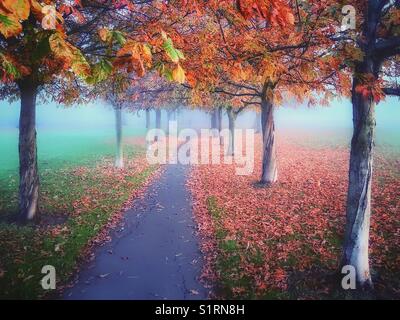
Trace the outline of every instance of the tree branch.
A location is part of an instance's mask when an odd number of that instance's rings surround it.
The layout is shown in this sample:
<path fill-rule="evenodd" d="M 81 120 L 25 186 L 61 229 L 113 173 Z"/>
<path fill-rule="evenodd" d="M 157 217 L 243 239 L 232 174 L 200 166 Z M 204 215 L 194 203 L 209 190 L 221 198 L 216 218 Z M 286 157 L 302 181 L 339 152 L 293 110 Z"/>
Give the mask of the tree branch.
<path fill-rule="evenodd" d="M 396 96 L 400 96 L 400 88 L 382 88 L 383 92 L 387 95 Z"/>
<path fill-rule="evenodd" d="M 378 41 L 375 47 L 376 52 L 380 57 L 384 58 L 388 58 L 395 55 L 399 54 L 400 50 L 400 37 L 392 37 L 385 40 Z"/>

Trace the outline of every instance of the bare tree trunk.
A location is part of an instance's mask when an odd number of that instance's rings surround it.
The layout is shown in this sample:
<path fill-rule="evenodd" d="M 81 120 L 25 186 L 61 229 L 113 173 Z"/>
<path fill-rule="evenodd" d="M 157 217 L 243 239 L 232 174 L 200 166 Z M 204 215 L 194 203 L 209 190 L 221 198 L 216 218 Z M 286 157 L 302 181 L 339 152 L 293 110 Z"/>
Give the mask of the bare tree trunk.
<path fill-rule="evenodd" d="M 150 128 L 150 110 L 148 109 L 146 109 L 146 129 L 149 130 Z"/>
<path fill-rule="evenodd" d="M 227 112 L 229 123 L 229 142 L 228 155 L 232 156 L 234 155 L 235 147 L 234 149 L 235 143 L 235 121 L 237 117 L 237 114 L 235 113 L 234 112 L 230 106 L 228 109 L 227 107 Z"/>
<path fill-rule="evenodd" d="M 278 177 L 277 172 L 276 152 L 275 139 L 274 112 L 274 105 L 272 100 L 264 97 L 262 99 L 262 114 L 261 118 L 262 122 L 263 142 L 263 151 L 262 170 L 261 183 L 266 184 L 272 184 L 276 182 Z"/>
<path fill-rule="evenodd" d="M 219 107 L 217 110 L 217 128 L 219 132 L 222 130 L 222 107 Z"/>
<path fill-rule="evenodd" d="M 169 130 L 169 124 L 171 120 L 172 111 L 171 110 L 167 110 L 167 123 L 166 134 L 168 137 L 170 133 Z"/>
<path fill-rule="evenodd" d="M 217 113 L 217 128 L 220 138 L 220 145 L 224 144 L 223 143 L 223 137 L 221 137 L 222 125 L 222 107 L 219 107 Z"/>
<path fill-rule="evenodd" d="M 213 109 L 211 115 L 211 128 L 213 131 L 213 136 L 215 136 L 219 135 L 218 126 L 218 118 L 219 114 L 218 113 L 218 109 Z"/>
<path fill-rule="evenodd" d="M 19 212 L 20 218 L 24 221 L 32 221 L 36 216 L 38 209 L 39 181 L 37 158 L 36 123 L 36 106 L 37 86 L 32 80 L 21 80 L 18 84 L 21 96 L 21 105 L 19 125 L 19 172 L 20 176 L 19 189 Z"/>
<path fill-rule="evenodd" d="M 350 161 L 346 216 L 346 226 L 342 262 L 343 266 L 348 265 L 353 266 L 356 272 L 357 292 L 368 291 L 373 288 L 369 267 L 369 236 L 371 209 L 371 191 L 373 167 L 374 138 L 376 125 L 375 112 L 375 103 L 371 94 L 367 97 L 357 90 L 358 86 L 364 84 L 363 76 L 373 75 L 374 80 L 378 79 L 382 66 L 384 57 L 376 53 L 377 27 L 386 1 L 370 0 L 367 4 L 363 26 L 362 39 L 363 61 L 357 63 L 354 72 L 352 94 L 353 118 L 353 135 L 351 143 Z"/>
<path fill-rule="evenodd" d="M 157 129 L 161 129 L 161 111 L 160 109 L 156 109 L 156 127 Z"/>
<path fill-rule="evenodd" d="M 115 166 L 118 168 L 123 168 L 124 166 L 123 154 L 122 137 L 122 112 L 121 108 L 115 108 L 116 129 L 116 144 L 117 148 L 116 153 L 116 157 Z"/>
<path fill-rule="evenodd" d="M 355 268 L 357 280 L 358 288 L 362 290 L 372 288 L 372 282 L 369 267 L 369 237 L 371 206 L 371 187 L 373 167 L 374 134 L 375 130 L 375 105 L 372 98 L 365 98 L 361 93 L 357 93 L 356 88 L 359 83 L 358 79 L 354 76 L 353 83 L 352 99 L 353 109 L 353 124 L 354 130 L 351 145 L 349 177 L 346 218 L 346 226 L 342 265 L 350 265 Z M 371 69 L 372 62 L 366 61 L 364 67 L 367 66 L 367 70 L 358 70 L 357 74 L 366 72 Z"/>
<path fill-rule="evenodd" d="M 260 113 L 256 111 L 255 113 L 256 113 L 254 128 L 254 129 L 256 133 L 260 133 L 261 131 L 261 113 Z"/>
<path fill-rule="evenodd" d="M 212 110 L 210 113 L 210 127 L 211 129 L 215 129 L 216 127 L 215 111 L 216 110 Z"/>
<path fill-rule="evenodd" d="M 161 129 L 161 110 L 157 108 L 155 111 L 156 113 L 156 129 Z M 158 136 L 156 136 L 155 139 L 155 141 L 158 141 Z"/>

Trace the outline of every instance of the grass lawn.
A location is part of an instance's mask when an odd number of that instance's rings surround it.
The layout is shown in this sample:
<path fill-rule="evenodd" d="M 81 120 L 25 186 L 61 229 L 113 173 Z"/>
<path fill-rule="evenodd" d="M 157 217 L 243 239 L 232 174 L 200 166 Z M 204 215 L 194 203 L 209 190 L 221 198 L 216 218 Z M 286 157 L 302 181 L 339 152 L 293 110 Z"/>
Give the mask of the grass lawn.
<path fill-rule="evenodd" d="M 156 168 L 148 166 L 144 158 L 144 147 L 130 143 L 125 145 L 126 166 L 125 170 L 113 169 L 114 144 L 112 132 L 75 132 L 38 131 L 38 152 L 41 183 L 40 200 L 41 223 L 37 225 L 19 226 L 5 222 L 6 218 L 15 215 L 17 211 L 18 166 L 17 157 L 17 130 L 1 131 L 0 150 L 1 157 L 0 168 L 0 216 L 3 221 L 0 225 L 0 298 L 41 298 L 47 293 L 40 287 L 41 269 L 44 265 L 53 265 L 56 269 L 58 286 L 65 284 L 89 242 L 98 235 L 104 226 L 113 219 L 113 214 L 118 213 L 136 190 L 141 187 Z M 130 137 L 140 136 L 142 131 L 127 131 Z"/>

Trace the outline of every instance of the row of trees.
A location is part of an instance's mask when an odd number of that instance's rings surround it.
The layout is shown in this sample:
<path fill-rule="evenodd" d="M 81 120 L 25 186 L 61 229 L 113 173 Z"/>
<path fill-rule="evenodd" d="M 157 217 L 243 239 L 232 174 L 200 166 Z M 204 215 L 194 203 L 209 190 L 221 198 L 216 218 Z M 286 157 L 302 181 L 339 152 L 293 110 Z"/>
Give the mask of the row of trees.
<path fill-rule="evenodd" d="M 195 64 L 197 82 L 208 82 L 215 92 L 241 99 L 232 101 L 240 108 L 247 105 L 260 104 L 262 109 L 263 157 L 261 183 L 272 184 L 277 181 L 276 143 L 274 133 L 275 127 L 273 117 L 275 107 L 282 101 L 282 97 L 293 97 L 300 101 L 307 100 L 312 103 L 316 94 L 327 100 L 335 95 L 352 97 L 354 131 L 351 144 L 346 228 L 342 264 L 355 266 L 359 288 L 370 288 L 372 284 L 369 268 L 368 248 L 371 207 L 371 188 L 375 119 L 375 106 L 388 94 L 399 95 L 400 91 L 393 80 L 398 74 L 400 48 L 399 21 L 400 1 L 369 0 L 365 1 L 350 1 L 357 13 L 356 29 L 342 30 L 342 1 L 269 1 L 239 1 L 239 14 L 224 6 L 208 7 L 207 27 L 202 34 L 196 33 L 190 43 L 201 43 L 199 48 L 190 47 L 191 63 Z M 213 68 L 209 67 L 210 60 L 217 65 Z M 203 67 L 204 77 L 198 70 Z M 206 50 L 206 54 L 198 55 Z"/>
<path fill-rule="evenodd" d="M 19 97 L 21 101 L 20 132 L 20 187 L 19 191 L 20 215 L 26 219 L 32 219 L 36 215 L 39 184 L 37 168 L 35 118 L 36 97 L 40 93 L 64 103 L 71 103 L 87 98 L 103 96 L 119 109 L 122 103 L 134 105 L 154 96 L 161 105 L 173 102 L 200 107 L 214 105 L 218 108 L 212 126 L 219 127 L 220 107 L 226 108 L 232 124 L 236 114 L 246 108 L 260 108 L 263 139 L 263 157 L 261 182 L 268 186 L 274 184 L 278 179 L 274 115 L 275 108 L 290 98 L 311 103 L 328 102 L 333 96 L 346 96 L 352 99 L 354 131 L 351 146 L 346 229 L 342 264 L 356 267 L 358 287 L 367 288 L 372 286 L 368 258 L 369 229 L 371 209 L 371 187 L 375 118 L 375 106 L 386 94 L 399 95 L 400 91 L 393 80 L 398 76 L 400 48 L 400 2 L 396 0 L 377 0 L 349 1 L 356 11 L 356 29 L 341 29 L 343 2 L 338 0 L 305 1 L 293 0 L 237 0 L 153 1 L 149 0 L 91 1 L 47 1 L 43 4 L 35 0 L 4 0 L 0 6 L 0 70 L 4 83 L 1 90 L 2 97 Z M 150 68 L 159 75 L 182 85 L 178 87 L 158 80 L 141 79 Z M 162 86 L 154 88 L 157 82 Z"/>
<path fill-rule="evenodd" d="M 128 83 L 136 81 L 145 74 L 146 70 L 156 67 L 163 70 L 163 74 L 181 82 L 184 75 L 180 60 L 184 58 L 182 52 L 175 48 L 172 39 L 163 31 L 164 15 L 168 12 L 162 1 L 116 1 L 112 0 L 82 1 L 78 0 L 70 1 L 5 0 L 0 3 L 0 71 L 2 79 L 1 97 L 11 99 L 20 98 L 21 103 L 19 145 L 20 173 L 19 196 L 19 210 L 22 220 L 31 220 L 35 218 L 38 206 L 39 180 L 37 161 L 35 120 L 36 102 L 38 95 L 66 104 L 81 102 L 104 94 L 112 99 L 116 104 L 120 104 L 119 98 L 128 87 Z M 106 92 L 100 90 L 108 83 L 114 83 Z M 167 23 L 170 24 L 175 17 L 170 15 Z"/>

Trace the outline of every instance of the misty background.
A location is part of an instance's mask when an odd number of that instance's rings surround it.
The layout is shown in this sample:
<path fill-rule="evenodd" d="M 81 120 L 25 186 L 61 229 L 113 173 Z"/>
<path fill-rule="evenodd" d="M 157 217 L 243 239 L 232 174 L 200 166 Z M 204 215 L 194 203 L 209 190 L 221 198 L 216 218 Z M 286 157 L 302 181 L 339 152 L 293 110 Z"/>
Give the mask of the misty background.
<path fill-rule="evenodd" d="M 37 106 L 37 130 L 44 129 L 69 130 L 73 131 L 86 130 L 106 130 L 114 128 L 114 115 L 112 107 L 103 101 L 97 101 L 90 104 L 65 107 L 54 103 Z M 275 115 L 277 129 L 305 129 L 309 130 L 334 129 L 341 130 L 352 129 L 352 114 L 350 101 L 343 99 L 334 101 L 328 106 L 320 106 L 308 107 L 303 105 L 299 106 L 293 105 L 289 107 L 281 106 L 277 108 Z M 399 99 L 391 97 L 380 103 L 376 108 L 377 118 L 377 130 L 396 130 L 400 123 L 400 103 Z M 207 128 L 210 124 L 209 114 L 199 110 L 182 109 L 178 111 L 180 123 L 188 127 L 201 128 Z M 19 115 L 19 101 L 10 104 L 6 101 L 0 101 L 0 129 L 18 128 Z M 143 110 L 134 112 L 124 112 L 124 125 L 145 129 L 145 115 Z M 254 111 L 244 111 L 239 116 L 237 122 L 238 127 L 253 127 L 255 120 Z M 163 112 L 163 123 L 166 123 L 166 112 Z M 224 114 L 225 125 L 227 125 L 227 118 Z M 152 114 L 152 123 L 154 126 L 154 114 Z"/>
<path fill-rule="evenodd" d="M 114 151 L 115 127 L 115 119 L 114 112 L 111 106 L 103 101 L 97 101 L 91 104 L 66 107 L 54 103 L 43 105 L 38 105 L 37 111 L 38 154 L 40 159 L 63 159 L 66 163 L 70 156 L 94 157 L 98 154 L 100 149 L 109 148 L 105 151 L 111 155 Z M 307 133 L 307 137 L 312 137 L 317 140 L 323 138 L 349 146 L 352 132 L 352 115 L 351 102 L 345 99 L 333 101 L 329 106 L 318 106 L 312 107 L 291 105 L 278 107 L 275 114 L 276 126 L 278 133 L 292 133 L 301 137 L 300 133 Z M 18 135 L 19 101 L 10 104 L 6 101 L 0 101 L 0 170 L 8 170 L 15 171 L 18 166 Z M 376 139 L 378 146 L 387 146 L 400 149 L 400 101 L 396 98 L 388 98 L 377 106 L 377 129 Z M 201 129 L 210 127 L 210 115 L 203 111 L 185 109 L 181 108 L 177 113 L 178 129 L 187 128 Z M 123 133 L 125 139 L 145 135 L 145 111 L 123 112 Z M 239 116 L 236 122 L 236 128 L 255 128 L 255 111 L 244 111 Z M 162 127 L 166 128 L 167 118 L 166 111 L 162 111 Z M 151 111 L 151 127 L 155 126 L 155 112 Z M 224 111 L 223 118 L 223 128 L 228 126 L 227 117 Z"/>

